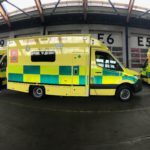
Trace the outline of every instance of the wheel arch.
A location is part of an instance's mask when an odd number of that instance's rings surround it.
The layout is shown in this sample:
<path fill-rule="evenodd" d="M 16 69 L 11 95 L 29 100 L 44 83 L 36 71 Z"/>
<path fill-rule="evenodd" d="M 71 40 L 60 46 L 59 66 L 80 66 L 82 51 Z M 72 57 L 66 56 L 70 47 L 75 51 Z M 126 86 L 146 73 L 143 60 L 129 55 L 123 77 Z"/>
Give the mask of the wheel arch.
<path fill-rule="evenodd" d="M 116 91 L 116 93 L 118 89 L 122 86 L 129 86 L 127 87 L 131 88 L 132 92 L 134 91 L 134 88 L 132 84 L 127 82 L 126 82 L 124 83 L 123 83 L 117 86 Z"/>
<path fill-rule="evenodd" d="M 124 83 L 126 82 L 123 83 L 119 85 L 118 86 L 116 89 L 115 95 L 117 99 L 120 99 L 122 101 L 129 101 L 133 95 L 134 91 L 134 88 L 132 84 L 128 83 Z M 121 90 L 125 88 L 128 88 L 130 92 L 130 93 L 129 97 L 128 95 L 127 98 L 122 98 L 120 94 L 120 92 L 123 91 Z"/>
<path fill-rule="evenodd" d="M 30 85 L 29 88 L 29 93 L 31 93 L 33 88 L 35 87 L 39 87 L 43 88 L 43 89 L 45 93 L 45 87 L 42 85 Z"/>

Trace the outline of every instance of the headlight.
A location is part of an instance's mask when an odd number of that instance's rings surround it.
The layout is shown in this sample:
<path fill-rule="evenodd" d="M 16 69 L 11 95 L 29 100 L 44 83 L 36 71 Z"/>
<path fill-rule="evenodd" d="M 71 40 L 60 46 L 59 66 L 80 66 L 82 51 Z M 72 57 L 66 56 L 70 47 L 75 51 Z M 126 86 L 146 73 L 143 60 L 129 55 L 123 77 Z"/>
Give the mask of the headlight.
<path fill-rule="evenodd" d="M 141 77 L 140 73 L 139 75 L 135 75 L 139 80 Z"/>

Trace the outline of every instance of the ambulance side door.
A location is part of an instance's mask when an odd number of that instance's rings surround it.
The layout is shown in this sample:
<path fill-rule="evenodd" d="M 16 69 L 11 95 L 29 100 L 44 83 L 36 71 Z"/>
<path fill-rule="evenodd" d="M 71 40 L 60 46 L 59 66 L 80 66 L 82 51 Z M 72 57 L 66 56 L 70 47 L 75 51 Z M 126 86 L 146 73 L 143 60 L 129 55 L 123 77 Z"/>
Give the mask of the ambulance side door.
<path fill-rule="evenodd" d="M 118 85 L 118 84 L 122 79 L 122 69 L 118 63 L 110 54 L 110 53 L 104 51 L 96 50 L 98 49 L 94 49 L 92 50 L 91 67 L 91 79 L 90 81 L 91 95 L 114 95 L 115 93 L 116 88 Z"/>
<path fill-rule="evenodd" d="M 72 81 L 71 92 L 72 90 L 71 95 L 74 96 L 89 96 L 89 54 L 83 51 L 84 52 L 80 52 L 83 49 L 79 49 L 80 51 L 77 51 L 73 53 L 72 62 Z M 85 50 L 86 52 L 86 47 Z"/>
<path fill-rule="evenodd" d="M 6 78 L 6 74 L 7 60 L 7 56 L 5 56 L 1 59 L 3 60 L 0 62 L 0 87 L 2 85 L 3 86 L 7 84 L 6 81 L 7 83 Z"/>
<path fill-rule="evenodd" d="M 4 73 L 5 75 L 6 73 L 7 61 L 7 56 L 4 56 L 2 59 L 1 63 L 0 64 L 0 72 Z"/>

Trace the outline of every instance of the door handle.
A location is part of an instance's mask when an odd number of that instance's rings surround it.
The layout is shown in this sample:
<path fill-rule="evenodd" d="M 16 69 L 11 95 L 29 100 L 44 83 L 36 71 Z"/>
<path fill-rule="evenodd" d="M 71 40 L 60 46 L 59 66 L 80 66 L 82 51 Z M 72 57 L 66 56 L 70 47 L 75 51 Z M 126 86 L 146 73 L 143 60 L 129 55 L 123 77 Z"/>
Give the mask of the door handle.
<path fill-rule="evenodd" d="M 73 67 L 73 75 L 78 75 L 79 73 L 79 67 Z"/>
<path fill-rule="evenodd" d="M 77 69 L 74 69 L 74 74 L 76 75 L 78 71 Z"/>
<path fill-rule="evenodd" d="M 97 73 L 103 73 L 101 72 L 94 72 Z"/>

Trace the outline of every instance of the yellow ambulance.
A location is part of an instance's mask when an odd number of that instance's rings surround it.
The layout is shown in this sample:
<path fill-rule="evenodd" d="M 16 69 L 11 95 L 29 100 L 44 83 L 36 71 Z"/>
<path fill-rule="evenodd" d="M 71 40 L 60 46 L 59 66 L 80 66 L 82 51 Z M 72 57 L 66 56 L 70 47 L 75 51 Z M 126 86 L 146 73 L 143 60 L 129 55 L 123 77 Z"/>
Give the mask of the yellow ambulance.
<path fill-rule="evenodd" d="M 6 71 L 7 61 L 6 48 L 0 48 L 0 90 L 4 88 L 5 87 L 7 82 L 6 77 Z"/>
<path fill-rule="evenodd" d="M 120 100 L 125 101 L 129 100 L 134 93 L 141 91 L 142 85 L 139 73 L 128 69 L 123 66 L 112 54 L 109 50 L 103 43 L 98 40 L 91 37 L 91 35 L 57 35 L 55 36 L 44 36 L 30 37 L 11 39 L 8 40 L 8 68 L 7 72 L 8 76 L 7 81 L 7 85 L 8 89 L 13 90 L 29 93 L 35 98 L 39 99 L 46 95 L 74 96 L 82 96 L 86 97 L 92 95 L 101 96 L 99 95 L 113 96 L 117 96 Z"/>
<path fill-rule="evenodd" d="M 150 84 L 150 48 L 147 54 L 147 58 L 143 66 L 142 65 L 142 70 L 141 74 L 142 80 L 149 84 Z"/>

